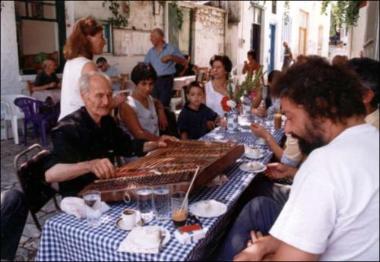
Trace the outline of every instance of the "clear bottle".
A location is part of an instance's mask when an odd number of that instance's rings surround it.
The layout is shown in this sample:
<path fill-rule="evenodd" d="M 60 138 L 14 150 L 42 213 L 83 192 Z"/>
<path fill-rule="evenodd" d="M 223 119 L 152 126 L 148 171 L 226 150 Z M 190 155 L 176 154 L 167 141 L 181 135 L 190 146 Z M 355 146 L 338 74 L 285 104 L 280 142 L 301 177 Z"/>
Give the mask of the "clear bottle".
<path fill-rule="evenodd" d="M 249 116 L 251 112 L 252 102 L 250 97 L 246 91 L 245 92 L 241 99 L 242 105 L 242 112 L 244 116 Z"/>

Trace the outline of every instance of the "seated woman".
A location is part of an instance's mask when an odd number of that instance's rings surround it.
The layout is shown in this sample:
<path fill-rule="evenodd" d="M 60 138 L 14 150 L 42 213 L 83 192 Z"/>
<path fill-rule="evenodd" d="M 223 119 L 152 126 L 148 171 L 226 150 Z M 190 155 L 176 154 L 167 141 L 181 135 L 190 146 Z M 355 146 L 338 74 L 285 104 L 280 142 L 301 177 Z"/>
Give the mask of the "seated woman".
<path fill-rule="evenodd" d="M 206 104 L 209 108 L 216 112 L 220 117 L 223 117 L 225 113 L 222 106 L 221 102 L 224 97 L 229 95 L 227 90 L 229 73 L 231 72 L 232 68 L 232 63 L 228 56 L 222 56 L 216 55 L 211 58 L 210 62 L 211 70 L 211 75 L 212 79 L 208 82 L 207 82 L 205 86 Z"/>
<path fill-rule="evenodd" d="M 55 73 L 56 69 L 57 69 L 57 65 L 55 61 L 51 59 L 47 59 L 43 61 L 42 66 L 42 71 L 39 72 L 36 76 L 32 90 L 29 90 L 31 94 L 35 91 L 37 91 L 55 88 L 60 88 L 60 81 Z"/>
<path fill-rule="evenodd" d="M 160 130 L 165 130 L 169 124 L 163 106 L 160 101 L 154 99 L 151 95 L 155 81 L 157 76 L 153 66 L 142 63 L 140 63 L 134 67 L 131 74 L 131 80 L 135 83 L 136 87 L 131 95 L 127 97 L 127 101 L 119 106 L 121 122 L 127 127 L 129 133 L 136 139 L 151 141 L 158 141 L 160 138 Z"/>

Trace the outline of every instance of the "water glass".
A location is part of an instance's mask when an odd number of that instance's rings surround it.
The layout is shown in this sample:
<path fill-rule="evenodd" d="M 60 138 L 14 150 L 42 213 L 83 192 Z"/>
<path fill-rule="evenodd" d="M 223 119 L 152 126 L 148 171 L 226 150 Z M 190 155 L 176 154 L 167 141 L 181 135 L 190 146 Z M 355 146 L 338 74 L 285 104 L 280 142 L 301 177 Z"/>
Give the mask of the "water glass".
<path fill-rule="evenodd" d="M 148 187 L 143 187 L 136 190 L 137 204 L 139 210 L 141 215 L 142 219 L 146 221 L 150 221 L 153 217 L 153 210 L 154 212 L 153 203 L 153 193 L 152 188 Z"/>
<path fill-rule="evenodd" d="M 168 220 L 169 218 L 170 211 L 171 205 L 171 199 L 169 186 L 168 186 L 162 185 L 164 186 L 158 186 L 153 188 L 153 201 L 155 212 L 155 217 L 159 220 Z"/>
<path fill-rule="evenodd" d="M 101 193 L 98 191 L 88 191 L 83 195 L 83 199 L 86 205 L 86 218 L 88 225 L 92 227 L 96 227 L 100 225 L 101 209 Z"/>

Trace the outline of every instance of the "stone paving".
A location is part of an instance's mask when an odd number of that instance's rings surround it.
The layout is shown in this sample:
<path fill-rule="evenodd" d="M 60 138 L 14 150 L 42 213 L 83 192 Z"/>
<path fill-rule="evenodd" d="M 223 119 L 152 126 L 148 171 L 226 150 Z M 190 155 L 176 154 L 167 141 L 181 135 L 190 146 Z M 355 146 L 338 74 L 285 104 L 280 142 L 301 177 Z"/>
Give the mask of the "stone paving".
<path fill-rule="evenodd" d="M 14 157 L 29 146 L 35 143 L 41 143 L 37 138 L 28 138 L 28 143 L 25 147 L 22 141 L 23 138 L 20 137 L 21 142 L 18 146 L 14 144 L 13 139 L 3 140 L 1 142 L 1 191 L 14 188 L 21 189 L 13 166 Z M 29 213 L 27 220 L 22 236 L 20 240 L 18 249 L 16 254 L 15 261 L 34 261 L 37 251 L 40 239 L 40 232 L 37 227 L 36 227 L 30 214 Z M 42 226 L 49 217 L 54 216 L 57 212 L 52 200 L 43 207 L 41 211 L 37 213 L 38 219 Z M 58 202 L 61 199 L 57 198 Z"/>

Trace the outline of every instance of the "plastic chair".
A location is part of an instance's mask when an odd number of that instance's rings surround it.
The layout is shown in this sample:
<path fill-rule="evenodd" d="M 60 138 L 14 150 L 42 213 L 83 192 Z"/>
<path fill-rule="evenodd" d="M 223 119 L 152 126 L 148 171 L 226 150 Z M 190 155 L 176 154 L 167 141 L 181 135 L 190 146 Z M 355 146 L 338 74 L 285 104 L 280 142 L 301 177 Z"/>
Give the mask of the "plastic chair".
<path fill-rule="evenodd" d="M 12 131 L 15 144 L 19 144 L 18 125 L 18 120 L 20 119 L 24 119 L 24 113 L 14 104 L 14 100 L 17 98 L 24 97 L 28 97 L 29 96 L 22 95 L 18 95 L 12 94 L 14 95 L 2 95 L 1 98 L 1 110 L 2 120 L 4 120 L 5 130 L 5 138 L 8 139 L 7 125 L 7 121 L 11 122 Z"/>
<path fill-rule="evenodd" d="M 47 146 L 47 141 L 46 134 L 49 122 L 49 121 L 56 120 L 56 113 L 42 113 L 41 108 L 45 104 L 41 101 L 36 100 L 32 98 L 23 97 L 25 98 L 19 98 L 15 99 L 14 104 L 20 107 L 24 114 L 24 140 L 25 146 L 27 141 L 27 127 L 28 123 L 32 123 L 36 134 L 40 134 L 41 138 L 41 142 L 43 146 Z"/>
<path fill-rule="evenodd" d="M 26 197 L 28 208 L 37 227 L 41 232 L 41 226 L 38 220 L 36 215 L 45 204 L 53 198 L 55 206 L 59 211 L 60 209 L 56 200 L 55 195 L 59 192 L 50 185 L 50 184 L 46 182 L 45 177 L 44 161 L 50 156 L 50 152 L 42 149 L 41 145 L 37 144 L 34 144 L 14 157 L 14 166 L 19 181 L 22 189 Z M 21 157 L 27 157 L 27 154 L 35 149 L 39 149 L 38 153 L 37 153 L 30 158 L 20 164 L 19 164 Z"/>

